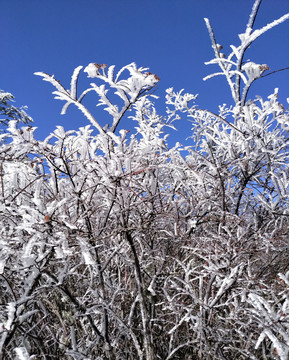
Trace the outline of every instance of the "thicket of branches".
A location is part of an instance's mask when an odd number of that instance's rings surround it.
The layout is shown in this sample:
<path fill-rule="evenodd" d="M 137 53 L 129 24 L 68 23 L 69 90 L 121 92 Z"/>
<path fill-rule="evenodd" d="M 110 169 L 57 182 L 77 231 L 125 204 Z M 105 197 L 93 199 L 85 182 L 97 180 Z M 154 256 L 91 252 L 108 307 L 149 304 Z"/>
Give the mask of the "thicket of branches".
<path fill-rule="evenodd" d="M 18 128 L 14 119 L 10 123 L 1 146 L 0 165 L 0 359 L 73 359 L 77 360 L 124 359 L 157 360 L 182 359 L 289 359 L 289 305 L 288 188 L 289 184 L 288 113 L 278 101 L 278 90 L 266 98 L 246 99 L 251 84 L 269 70 L 267 65 L 244 61 L 246 49 L 267 30 L 289 18 L 289 14 L 258 30 L 252 30 L 261 0 L 256 0 L 244 33 L 240 35 L 240 46 L 231 46 L 232 52 L 225 57 L 216 41 L 210 22 L 206 20 L 214 51 L 214 58 L 209 62 L 220 66 L 219 74 L 224 75 L 231 89 L 234 105 L 230 107 L 221 106 L 218 114 L 199 109 L 194 103 L 197 96 L 167 89 L 167 118 L 159 116 L 154 106 L 152 90 L 160 79 L 145 68 L 137 68 L 135 64 L 127 65 L 116 74 L 114 66 L 89 64 L 84 70 L 93 81 L 81 95 L 77 96 L 77 83 L 82 67 L 76 68 L 71 79 L 71 87 L 68 91 L 54 77 L 44 73 L 36 73 L 55 86 L 54 96 L 65 101 L 62 113 L 71 105 L 76 105 L 91 123 L 75 131 L 66 131 L 60 126 L 43 141 L 35 140 L 33 127 Z M 181 115 L 192 120 L 193 146 L 184 148 L 188 155 L 184 158 L 180 144 L 168 149 L 165 128 Z M 110 126 L 102 127 L 81 101 L 90 92 L 96 92 L 98 103 L 113 117 Z M 135 122 L 135 134 L 121 128 L 123 117 Z M 121 99 L 122 106 L 111 103 L 111 92 Z"/>
<path fill-rule="evenodd" d="M 15 106 L 10 103 L 14 101 L 14 96 L 10 93 L 0 90 L 0 123 L 2 128 L 0 132 L 4 132 L 3 128 L 5 128 L 8 124 L 10 120 L 16 120 L 16 122 L 19 122 L 27 124 L 33 122 L 32 118 L 25 111 L 26 107 L 22 107 L 20 108 Z"/>

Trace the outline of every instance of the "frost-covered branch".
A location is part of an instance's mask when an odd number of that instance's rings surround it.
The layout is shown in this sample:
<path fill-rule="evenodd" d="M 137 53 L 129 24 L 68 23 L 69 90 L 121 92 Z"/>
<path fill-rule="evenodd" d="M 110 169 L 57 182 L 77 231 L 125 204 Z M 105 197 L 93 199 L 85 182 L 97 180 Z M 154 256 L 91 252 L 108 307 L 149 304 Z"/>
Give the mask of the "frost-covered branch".
<path fill-rule="evenodd" d="M 241 40 L 241 44 L 237 47 L 231 45 L 232 51 L 227 57 L 221 52 L 222 46 L 217 44 L 213 30 L 209 20 L 205 18 L 206 25 L 208 29 L 212 44 L 215 56 L 213 60 L 205 63 L 208 64 L 218 64 L 221 70 L 221 72 L 214 73 L 204 78 L 206 80 L 219 75 L 224 75 L 226 78 L 230 88 L 232 96 L 236 104 L 240 103 L 244 106 L 247 96 L 247 94 L 251 85 L 256 79 L 260 78 L 264 71 L 269 70 L 268 65 L 264 64 L 263 65 L 252 62 L 244 63 L 244 57 L 247 49 L 255 40 L 269 30 L 285 21 L 289 19 L 289 13 L 259 29 L 253 31 L 255 20 L 262 0 L 255 0 L 245 32 L 243 34 L 239 34 L 239 39 Z M 243 91 L 241 88 L 241 79 L 244 83 Z M 237 58 L 235 62 L 231 61 L 234 57 Z M 231 70 L 233 66 L 236 70 Z M 248 76 L 244 77 L 244 72 Z"/>
<path fill-rule="evenodd" d="M 157 76 L 147 71 L 147 68 L 137 68 L 134 62 L 124 67 L 114 77 L 114 70 L 115 66 L 110 66 L 106 73 L 105 68 L 108 67 L 104 64 L 100 65 L 95 63 L 90 63 L 84 70 L 88 75 L 89 78 L 95 78 L 109 85 L 109 87 L 115 90 L 115 94 L 123 100 L 124 104 L 120 111 L 117 105 L 113 105 L 108 96 L 108 90 L 104 84 L 98 85 L 91 83 L 91 88 L 86 89 L 77 99 L 77 84 L 80 72 L 83 67 L 79 65 L 74 71 L 71 80 L 71 86 L 70 90 L 66 90 L 54 77 L 42 72 L 36 72 L 35 75 L 42 76 L 44 80 L 49 82 L 58 89 L 53 92 L 56 98 L 66 102 L 62 109 L 61 114 L 65 114 L 70 104 L 75 104 L 96 129 L 102 134 L 106 133 L 104 127 L 94 118 L 90 112 L 82 103 L 83 98 L 91 91 L 95 91 L 99 97 L 97 106 L 104 105 L 104 109 L 113 117 L 113 121 L 109 131 L 114 133 L 120 121 L 124 115 L 139 98 L 145 96 L 158 83 L 159 79 Z M 130 75 L 126 80 L 122 78 L 124 71 L 128 71 Z"/>

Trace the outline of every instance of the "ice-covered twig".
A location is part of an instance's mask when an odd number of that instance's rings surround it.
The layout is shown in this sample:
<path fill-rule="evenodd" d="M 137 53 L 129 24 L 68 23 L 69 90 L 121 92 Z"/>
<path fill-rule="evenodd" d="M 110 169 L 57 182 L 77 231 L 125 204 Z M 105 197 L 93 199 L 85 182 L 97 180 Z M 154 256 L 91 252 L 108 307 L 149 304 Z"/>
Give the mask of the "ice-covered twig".
<path fill-rule="evenodd" d="M 54 75 L 50 75 L 42 72 L 35 72 L 34 74 L 42 77 L 44 81 L 48 81 L 54 86 L 58 89 L 52 93 L 56 95 L 55 98 L 66 101 L 66 103 L 62 110 L 61 114 L 65 114 L 65 112 L 70 104 L 73 103 L 80 109 L 93 126 L 95 126 L 100 133 L 104 133 L 102 128 L 92 115 L 83 104 L 78 101 L 77 99 L 72 97 L 71 93 L 62 86 L 54 77 Z M 75 70 L 73 78 L 72 85 L 73 94 L 76 96 L 76 82 L 78 74 L 82 67 L 79 67 Z"/>
<path fill-rule="evenodd" d="M 156 75 L 149 72 L 147 68 L 137 68 L 136 64 L 132 63 L 123 67 L 114 78 L 114 70 L 115 66 L 111 66 L 105 71 L 107 65 L 103 64 L 90 63 L 84 70 L 88 75 L 89 78 L 96 78 L 109 85 L 109 87 L 116 90 L 115 94 L 123 100 L 124 104 L 121 110 L 115 105 L 111 101 L 108 96 L 109 89 L 106 88 L 105 84 L 99 85 L 91 83 L 91 87 L 82 92 L 79 98 L 77 98 L 77 83 L 80 72 L 83 67 L 79 65 L 74 71 L 71 80 L 71 89 L 67 90 L 52 76 L 42 72 L 33 73 L 42 77 L 44 81 L 50 82 L 57 89 L 53 93 L 56 99 L 62 100 L 66 102 L 62 109 L 61 114 L 65 114 L 71 103 L 75 104 L 83 113 L 93 126 L 95 126 L 100 133 L 105 134 L 105 130 L 81 102 L 88 92 L 94 91 L 98 94 L 99 98 L 97 106 L 101 105 L 105 105 L 105 109 L 113 117 L 113 121 L 109 131 L 114 133 L 120 121 L 128 109 L 141 97 L 145 95 L 158 83 L 159 79 Z M 125 70 L 129 71 L 130 76 L 125 79 L 120 78 Z"/>
<path fill-rule="evenodd" d="M 214 52 L 216 58 L 204 64 L 210 64 L 217 63 L 222 71 L 214 73 L 204 78 L 206 80 L 215 76 L 221 75 L 225 76 L 230 87 L 232 96 L 236 104 L 239 103 L 244 104 L 246 100 L 247 94 L 253 81 L 261 77 L 262 73 L 270 68 L 266 65 L 262 65 L 256 64 L 256 67 L 252 66 L 253 62 L 243 65 L 243 61 L 245 53 L 248 48 L 256 39 L 267 31 L 276 26 L 289 19 L 289 13 L 259 29 L 253 31 L 253 26 L 262 0 L 256 0 L 253 6 L 245 32 L 239 35 L 242 44 L 237 47 L 231 45 L 232 52 L 228 55 L 227 59 L 220 52 L 220 47 L 216 42 L 215 36 L 211 25 L 208 19 L 205 18 L 206 25 L 208 29 Z M 241 89 L 241 79 L 243 80 L 245 85 L 242 91 Z M 237 59 L 236 64 L 232 60 L 233 56 Z M 244 71 L 248 77 L 247 79 L 244 75 Z M 235 71 L 230 69 L 235 66 Z"/>

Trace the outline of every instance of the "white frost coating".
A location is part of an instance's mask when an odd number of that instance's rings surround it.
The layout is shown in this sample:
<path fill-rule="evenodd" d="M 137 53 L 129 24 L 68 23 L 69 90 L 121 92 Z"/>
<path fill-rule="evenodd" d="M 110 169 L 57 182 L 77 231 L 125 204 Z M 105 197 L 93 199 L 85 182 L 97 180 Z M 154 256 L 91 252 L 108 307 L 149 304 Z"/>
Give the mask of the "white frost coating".
<path fill-rule="evenodd" d="M 29 360 L 30 358 L 30 357 L 25 347 L 18 347 L 14 349 L 14 350 L 16 354 L 16 359 L 19 360 Z"/>
<path fill-rule="evenodd" d="M 272 343 L 273 348 L 274 348 L 277 353 L 280 360 L 288 360 L 289 350 L 289 349 L 288 345 L 284 344 L 275 336 L 271 330 L 267 329 L 263 331 L 264 335 L 265 335 L 269 338 Z"/>
<path fill-rule="evenodd" d="M 0 259 L 0 274 L 3 274 L 4 268 L 6 263 L 6 259 L 2 259 L 4 258 Z"/>
<path fill-rule="evenodd" d="M 197 224 L 197 220 L 195 219 L 189 219 L 188 222 L 188 229 L 192 230 L 190 229 L 195 229 Z"/>
<path fill-rule="evenodd" d="M 264 71 L 269 69 L 269 67 L 265 64 L 257 64 L 253 62 L 248 62 L 242 66 L 242 70 L 244 70 L 247 75 L 249 79 L 249 81 L 252 81 L 260 77 Z"/>
<path fill-rule="evenodd" d="M 70 94 L 73 99 L 76 100 L 77 92 L 77 82 L 79 74 L 83 67 L 84 66 L 78 66 L 74 71 L 71 80 L 71 85 Z"/>
<path fill-rule="evenodd" d="M 6 322 L 5 327 L 8 330 L 10 330 L 12 324 L 15 318 L 16 307 L 14 306 L 16 305 L 15 302 L 11 302 L 6 305 L 7 312 L 7 316 L 8 318 Z"/>
<path fill-rule="evenodd" d="M 85 67 L 84 72 L 85 72 L 89 75 L 86 75 L 90 78 L 96 78 L 99 74 L 99 69 L 94 63 L 90 63 Z"/>
<path fill-rule="evenodd" d="M 148 288 L 147 289 L 151 294 L 152 296 L 156 296 L 156 293 L 154 289 L 153 288 L 155 277 L 151 282 Z"/>
<path fill-rule="evenodd" d="M 82 249 L 82 253 L 84 260 L 85 264 L 88 265 L 93 265 L 95 263 L 92 258 L 90 253 L 86 250 L 88 249 Z"/>
<path fill-rule="evenodd" d="M 80 242 L 81 252 L 82 256 L 85 264 L 88 265 L 94 265 L 95 263 L 95 262 L 92 257 L 89 251 L 88 245 L 85 243 L 83 239 L 79 238 L 78 237 L 79 244 Z"/>
<path fill-rule="evenodd" d="M 273 315 L 274 314 L 269 304 L 261 297 L 256 294 L 252 293 L 248 295 L 248 297 L 251 301 L 252 305 L 265 317 L 267 316 L 267 314 Z"/>
<path fill-rule="evenodd" d="M 271 307 L 266 300 L 257 294 L 252 293 L 248 295 L 248 299 L 251 304 L 255 309 L 253 313 L 262 319 L 263 326 L 266 327 L 261 333 L 256 343 L 255 348 L 257 349 L 266 337 L 272 342 L 272 345 L 281 360 L 287 360 L 289 353 L 289 341 L 288 330 L 286 324 L 286 322 L 282 323 L 281 320 L 288 312 L 288 300 L 286 299 L 282 307 L 282 311 L 275 312 Z M 271 327 L 272 323 L 275 323 L 274 327 Z"/>
<path fill-rule="evenodd" d="M 2 91 L 0 91 L 0 103 L 5 102 L 3 101 L 8 101 L 15 98 L 14 97 L 11 93 L 10 93 Z"/>
<path fill-rule="evenodd" d="M 267 31 L 276 26 L 289 19 L 289 12 L 278 19 L 268 24 L 262 28 L 260 29 L 255 30 L 249 37 L 245 37 L 244 42 L 248 42 L 252 43 L 254 41 L 263 34 Z"/>
<path fill-rule="evenodd" d="M 235 281 L 238 273 L 240 269 L 242 266 L 241 265 L 237 265 L 236 267 L 232 269 L 230 275 L 222 281 L 222 283 L 215 297 L 209 305 L 210 307 L 214 306 L 221 297 L 231 286 Z"/>
<path fill-rule="evenodd" d="M 35 190 L 34 194 L 33 201 L 41 213 L 42 212 L 44 211 L 44 206 L 43 202 L 41 198 L 41 194 L 42 186 L 43 186 L 42 179 L 40 179 L 35 181 Z"/>
<path fill-rule="evenodd" d="M 262 343 L 266 336 L 265 332 L 262 332 L 258 338 L 257 343 L 256 341 L 255 349 L 258 349 L 261 343 Z"/>
<path fill-rule="evenodd" d="M 249 37 L 252 31 L 252 28 L 248 27 L 247 28 L 245 32 L 246 33 L 238 34 L 238 36 L 242 43 L 246 41 Z"/>
<path fill-rule="evenodd" d="M 43 72 L 36 72 L 33 74 L 39 76 L 43 77 L 43 80 L 49 82 L 56 87 L 58 91 L 62 93 L 62 92 L 66 93 L 67 92 L 63 86 L 54 78 L 54 75 L 50 76 L 50 75 Z"/>
<path fill-rule="evenodd" d="M 25 321 L 34 314 L 38 312 L 38 310 L 34 310 L 26 312 L 23 315 L 19 316 L 19 322 L 21 323 Z"/>

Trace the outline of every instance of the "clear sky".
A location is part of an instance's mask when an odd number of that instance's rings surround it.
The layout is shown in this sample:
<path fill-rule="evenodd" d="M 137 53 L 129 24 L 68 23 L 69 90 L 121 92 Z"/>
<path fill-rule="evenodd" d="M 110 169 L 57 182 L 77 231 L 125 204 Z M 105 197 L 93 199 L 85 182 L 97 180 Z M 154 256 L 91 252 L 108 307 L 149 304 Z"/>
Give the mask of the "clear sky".
<path fill-rule="evenodd" d="M 52 74 L 69 88 L 70 77 L 75 67 L 93 62 L 115 65 L 119 68 L 134 61 L 139 66 L 149 67 L 151 72 L 157 74 L 161 79 L 156 93 L 163 104 L 166 88 L 173 87 L 178 91 L 183 88 L 188 92 L 199 95 L 197 102 L 200 107 L 216 111 L 218 104 L 231 103 L 230 95 L 223 77 L 214 78 L 205 82 L 201 79 L 215 70 L 212 65 L 207 66 L 203 63 L 214 57 L 204 20 L 208 16 L 215 31 L 217 42 L 224 46 L 224 52 L 228 53 L 230 44 L 240 45 L 237 34 L 244 32 L 254 0 L 0 0 L 1 53 L 0 62 L 0 89 L 11 92 L 16 98 L 15 106 L 28 105 L 28 112 L 34 119 L 34 125 L 38 127 L 37 136 L 42 139 L 55 129 L 55 125 L 63 125 L 66 130 L 75 129 L 88 123 L 79 111 L 71 106 L 66 115 L 61 116 L 60 112 L 63 102 L 53 99 L 53 86 L 32 74 L 38 70 Z M 273 70 L 289 66 L 289 20 L 266 33 L 254 43 L 246 58 L 257 63 L 265 63 Z M 252 88 L 249 98 L 257 94 L 265 97 L 272 93 L 275 87 L 279 87 L 280 99 L 284 104 L 289 94 L 289 70 L 258 80 Z M 263 0 L 255 26 L 260 27 L 289 12 L 289 0 Z M 186 120 L 175 122 L 178 132 L 171 136 L 171 141 L 179 141 L 185 143 L 185 138 L 190 135 L 190 123 Z M 90 81 L 83 72 L 79 82 L 81 89 L 88 87 Z M 92 104 L 91 113 L 97 111 Z M 162 105 L 160 112 L 165 111 Z M 98 117 L 103 115 L 96 112 Z"/>

